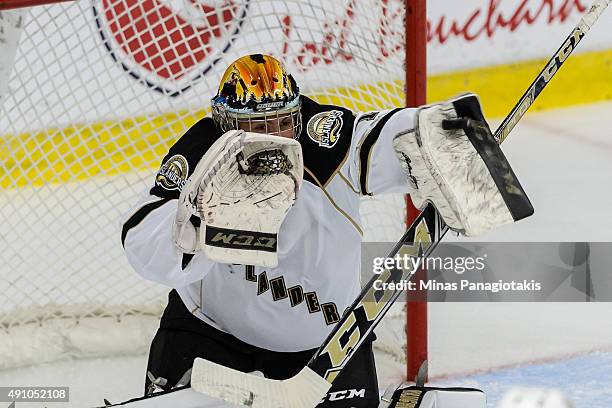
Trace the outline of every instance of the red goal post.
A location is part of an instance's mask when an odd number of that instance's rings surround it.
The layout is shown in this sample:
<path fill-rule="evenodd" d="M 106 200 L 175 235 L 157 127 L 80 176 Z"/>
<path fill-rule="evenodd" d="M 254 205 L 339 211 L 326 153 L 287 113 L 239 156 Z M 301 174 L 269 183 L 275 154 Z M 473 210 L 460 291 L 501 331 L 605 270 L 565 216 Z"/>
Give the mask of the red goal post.
<path fill-rule="evenodd" d="M 426 0 L 406 0 L 406 106 L 411 107 L 421 106 L 427 103 L 427 31 Z M 411 380 L 416 377 L 421 366 L 428 358 L 428 310 L 426 302 L 408 302 L 406 306 L 407 324 L 406 323 L 407 379 Z M 411 224 L 420 213 L 413 204 L 408 195 L 406 199 L 407 225 Z M 426 276 L 426 271 L 422 269 L 416 273 L 416 279 L 420 279 Z"/>
<path fill-rule="evenodd" d="M 61 336 L 68 331 L 89 329 L 88 319 L 102 319 L 114 327 L 136 317 L 155 320 L 163 304 L 163 291 L 156 285 L 142 282 L 128 267 L 116 243 L 118 219 L 146 185 L 172 139 L 183 132 L 199 117 L 205 114 L 209 98 L 220 69 L 238 54 L 270 47 L 262 29 L 283 40 L 273 51 L 304 81 L 303 92 L 323 102 L 341 104 L 356 111 L 386 109 L 399 105 L 417 106 L 426 102 L 426 35 L 425 0 L 289 0 L 282 2 L 259 0 L 226 0 L 212 4 L 229 6 L 204 17 L 204 22 L 223 22 L 201 34 L 197 41 L 210 40 L 203 48 L 213 63 L 193 76 L 185 66 L 202 62 L 197 49 L 180 55 L 187 41 L 153 56 L 150 46 L 140 49 L 116 30 L 122 23 L 131 34 L 143 21 L 124 22 L 135 16 L 131 8 L 160 7 L 166 15 L 175 11 L 166 0 L 0 0 L 0 10 L 22 9 L 25 21 L 5 96 L 0 85 L 0 139 L 8 149 L 0 149 L 0 158 L 11 157 L 0 163 L 0 223 L 8 227 L 0 231 L 9 243 L 0 260 L 1 290 L 7 300 L 0 309 L 0 327 L 14 345 L 14 336 L 23 330 L 25 338 L 35 330 L 50 327 Z M 414 213 L 408 198 L 407 212 L 401 198 L 365 204 L 368 210 L 362 214 L 368 239 L 396 241 Z M 408 324 L 398 323 L 394 330 L 407 334 L 407 377 L 412 380 L 427 355 L 427 304 L 407 304 Z M 6 357 L 0 352 L 3 367 L 42 362 L 39 356 L 27 356 L 23 363 L 7 350 Z M 201 28 L 192 8 L 180 16 L 197 20 L 180 34 L 196 36 Z M 88 264 L 92 248 L 99 248 L 94 265 Z M 182 3 L 199 6 L 208 4 L 201 0 L 186 0 Z M 163 44 L 143 35 L 137 40 Z M 137 334 L 140 344 L 146 345 L 142 332 Z M 172 40 L 172 35 L 163 32 L 163 41 Z M 390 348 L 403 349 L 402 344 L 389 344 Z M 45 353 L 47 360 L 62 358 Z M 188 79 L 197 85 L 189 89 Z"/>

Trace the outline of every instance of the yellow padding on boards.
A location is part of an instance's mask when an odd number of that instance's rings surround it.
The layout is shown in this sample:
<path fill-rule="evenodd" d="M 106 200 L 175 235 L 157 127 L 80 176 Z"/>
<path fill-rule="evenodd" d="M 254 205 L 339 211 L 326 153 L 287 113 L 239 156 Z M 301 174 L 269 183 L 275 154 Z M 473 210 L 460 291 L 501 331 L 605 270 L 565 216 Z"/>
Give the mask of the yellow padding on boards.
<path fill-rule="evenodd" d="M 79 124 L 63 128 L 52 128 L 32 133 L 3 136 L 0 142 L 0 158 L 3 174 L 0 175 L 0 184 L 1 188 L 36 187 L 49 183 L 61 183 L 78 181 L 101 175 L 115 175 L 121 173 L 152 169 L 159 166 L 162 157 L 167 153 L 169 146 L 200 118 L 206 114 L 204 110 L 190 114 L 186 112 L 172 113 L 156 116 L 148 116 L 97 123 Z"/>
<path fill-rule="evenodd" d="M 96 176 L 155 169 L 171 144 L 176 140 L 194 123 L 206 114 L 206 109 L 191 113 L 179 112 L 96 123 L 78 124 L 64 128 L 54 128 L 16 135 L 3 135 L 0 139 L 0 160 L 1 164 L 0 187 L 5 188 L 34 187 L 83 180 Z M 505 117 L 547 61 L 543 59 L 514 64 L 481 68 L 432 76 L 428 77 L 428 98 L 430 102 L 441 101 L 467 91 L 479 94 L 487 117 L 492 118 Z M 612 50 L 576 54 L 569 58 L 532 107 L 532 111 L 570 106 L 612 99 Z M 355 87 L 331 89 L 311 96 L 321 103 L 342 105 L 356 111 L 388 108 L 404 105 L 403 89 L 399 80 Z"/>
<path fill-rule="evenodd" d="M 441 101 L 467 91 L 476 93 L 480 96 L 485 115 L 489 118 L 502 118 L 506 116 L 549 60 L 541 59 L 513 64 L 496 66 L 428 77 L 428 101 Z M 607 50 L 571 55 L 558 72 L 530 108 L 530 112 L 591 103 L 612 99 L 612 50 Z"/>

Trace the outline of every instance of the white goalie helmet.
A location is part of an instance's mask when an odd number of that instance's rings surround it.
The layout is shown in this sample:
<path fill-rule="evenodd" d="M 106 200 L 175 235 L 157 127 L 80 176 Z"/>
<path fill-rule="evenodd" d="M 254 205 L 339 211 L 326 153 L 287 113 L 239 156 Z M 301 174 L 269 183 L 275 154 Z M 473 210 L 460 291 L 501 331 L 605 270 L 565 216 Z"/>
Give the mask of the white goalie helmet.
<path fill-rule="evenodd" d="M 277 59 L 268 55 L 258 54 L 251 54 L 240 58 L 230 64 L 223 75 L 216 95 L 212 99 L 212 117 L 223 132 L 231 130 L 240 129 L 250 132 L 278 135 L 298 139 L 301 130 L 302 122 L 300 110 L 301 106 L 298 87 L 294 79 Z"/>

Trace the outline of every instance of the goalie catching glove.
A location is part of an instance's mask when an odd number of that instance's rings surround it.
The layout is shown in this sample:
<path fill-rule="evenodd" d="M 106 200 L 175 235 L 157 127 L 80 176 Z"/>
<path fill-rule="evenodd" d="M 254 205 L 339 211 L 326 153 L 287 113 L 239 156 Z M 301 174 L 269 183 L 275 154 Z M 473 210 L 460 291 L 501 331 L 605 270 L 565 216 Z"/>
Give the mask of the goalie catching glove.
<path fill-rule="evenodd" d="M 533 207 L 493 135 L 483 115 L 478 98 L 472 93 L 447 102 L 423 107 L 417 111 L 415 128 L 394 137 L 394 148 L 413 190 L 410 194 L 416 208 L 423 208 L 428 200 L 432 202 L 448 226 L 455 231 L 470 236 L 482 234 L 498 226 L 520 220 L 533 214 Z"/>
<path fill-rule="evenodd" d="M 177 213 L 172 233 L 175 244 L 183 253 L 194 253 L 202 249 L 209 260 L 224 263 L 248 264 L 268 267 L 277 267 L 277 236 L 282 222 L 295 201 L 302 182 L 303 166 L 301 147 L 297 141 L 288 138 L 245 132 L 240 129 L 227 132 L 216 141 L 201 159 L 180 193 Z"/>

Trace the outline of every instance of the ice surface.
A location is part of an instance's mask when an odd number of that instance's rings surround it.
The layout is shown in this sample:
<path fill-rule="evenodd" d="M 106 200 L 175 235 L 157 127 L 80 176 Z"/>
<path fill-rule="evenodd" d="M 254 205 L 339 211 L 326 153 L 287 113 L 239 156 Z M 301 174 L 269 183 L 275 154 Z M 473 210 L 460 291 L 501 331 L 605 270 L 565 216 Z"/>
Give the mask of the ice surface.
<path fill-rule="evenodd" d="M 486 391 L 488 407 L 495 407 L 500 401 L 504 393 L 514 387 L 557 389 L 563 392 L 573 404 L 573 408 L 608 408 L 612 406 L 612 353 L 597 352 L 587 355 L 546 363 L 519 366 L 514 368 L 504 369 L 489 373 L 465 377 L 461 377 L 440 381 L 433 381 L 439 386 L 457 386 L 476 387 Z"/>

